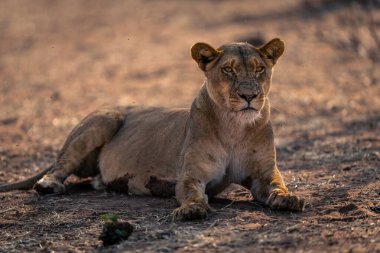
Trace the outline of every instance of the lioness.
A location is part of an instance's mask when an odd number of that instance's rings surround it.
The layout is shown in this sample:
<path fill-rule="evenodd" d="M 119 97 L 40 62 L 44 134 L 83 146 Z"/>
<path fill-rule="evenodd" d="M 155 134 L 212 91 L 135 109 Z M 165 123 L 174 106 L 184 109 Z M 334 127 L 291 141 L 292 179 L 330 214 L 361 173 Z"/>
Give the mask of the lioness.
<path fill-rule="evenodd" d="M 205 43 L 198 43 L 192 46 L 191 55 L 205 75 L 206 79 L 190 109 L 175 109 L 124 107 L 100 110 L 91 114 L 72 130 L 52 167 L 23 184 L 3 185 L 0 190 L 7 190 L 25 188 L 36 182 L 34 188 L 41 193 L 60 193 L 65 191 L 64 181 L 71 173 L 83 177 L 93 176 L 95 188 L 107 188 L 139 195 L 149 194 L 163 196 L 175 195 L 181 206 L 172 212 L 175 220 L 187 220 L 205 218 L 210 209 L 208 203 L 208 197 L 216 195 L 232 183 L 237 183 L 249 189 L 256 200 L 260 201 L 275 209 L 302 211 L 304 207 L 304 200 L 290 194 L 276 166 L 276 154 L 272 127 L 269 119 L 270 113 L 268 94 L 271 82 L 273 67 L 284 50 L 284 42 L 276 38 L 259 48 L 246 43 L 233 43 L 224 45 L 216 49 Z"/>

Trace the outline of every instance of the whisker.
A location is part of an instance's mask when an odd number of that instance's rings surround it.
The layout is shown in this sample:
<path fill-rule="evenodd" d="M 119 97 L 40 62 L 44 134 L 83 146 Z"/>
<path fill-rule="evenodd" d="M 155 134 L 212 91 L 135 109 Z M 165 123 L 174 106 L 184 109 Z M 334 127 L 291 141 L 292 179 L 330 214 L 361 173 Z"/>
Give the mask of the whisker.
<path fill-rule="evenodd" d="M 271 105 L 271 110 L 279 112 L 280 112 L 282 111 L 278 108 Z"/>

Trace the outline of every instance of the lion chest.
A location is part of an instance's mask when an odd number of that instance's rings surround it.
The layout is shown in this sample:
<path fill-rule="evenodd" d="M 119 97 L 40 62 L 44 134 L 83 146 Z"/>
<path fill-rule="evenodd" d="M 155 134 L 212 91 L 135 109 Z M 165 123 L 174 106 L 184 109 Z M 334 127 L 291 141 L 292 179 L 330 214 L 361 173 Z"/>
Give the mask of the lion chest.
<path fill-rule="evenodd" d="M 208 183 L 206 188 L 210 196 L 217 194 L 223 190 L 229 185 L 233 183 L 241 184 L 250 174 L 250 173 L 254 168 L 254 158 L 255 150 L 245 145 L 238 145 L 240 146 L 235 146 L 227 151 L 225 154 L 224 161 L 223 165 L 218 168 L 218 172 L 214 178 Z"/>

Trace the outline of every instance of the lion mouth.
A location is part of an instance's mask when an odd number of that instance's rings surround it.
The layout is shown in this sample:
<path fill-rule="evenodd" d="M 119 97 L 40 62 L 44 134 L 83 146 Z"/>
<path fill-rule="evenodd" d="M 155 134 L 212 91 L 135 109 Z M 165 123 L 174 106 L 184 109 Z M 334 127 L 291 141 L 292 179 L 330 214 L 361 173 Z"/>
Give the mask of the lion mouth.
<path fill-rule="evenodd" d="M 250 111 L 259 111 L 256 109 L 252 107 L 248 106 L 240 110 L 241 111 L 245 112 Z"/>

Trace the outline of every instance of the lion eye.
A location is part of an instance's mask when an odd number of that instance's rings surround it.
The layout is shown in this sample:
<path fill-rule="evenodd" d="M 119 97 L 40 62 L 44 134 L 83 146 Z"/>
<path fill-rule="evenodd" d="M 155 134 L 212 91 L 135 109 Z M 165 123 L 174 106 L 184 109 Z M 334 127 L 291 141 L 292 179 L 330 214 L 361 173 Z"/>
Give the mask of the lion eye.
<path fill-rule="evenodd" d="M 261 74 L 262 73 L 264 72 L 265 68 L 261 66 L 259 66 L 256 68 L 256 72 Z"/>
<path fill-rule="evenodd" d="M 232 73 L 233 71 L 231 67 L 225 67 L 221 69 L 223 70 L 222 71 L 225 73 Z"/>

